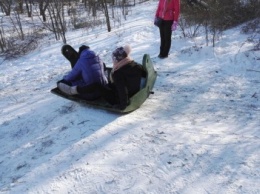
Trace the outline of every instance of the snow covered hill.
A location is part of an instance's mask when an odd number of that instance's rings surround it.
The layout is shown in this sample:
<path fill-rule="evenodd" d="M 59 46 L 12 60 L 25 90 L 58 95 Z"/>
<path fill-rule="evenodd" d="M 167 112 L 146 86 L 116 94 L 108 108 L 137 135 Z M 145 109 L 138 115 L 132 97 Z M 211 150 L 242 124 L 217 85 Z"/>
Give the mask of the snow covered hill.
<path fill-rule="evenodd" d="M 157 2 L 147 2 L 136 7 L 132 14 L 122 26 L 109 33 L 103 29 L 90 32 L 76 31 L 68 33 L 68 43 L 77 48 L 82 44 L 86 44 L 99 53 L 108 66 L 111 62 L 111 52 L 118 46 L 129 44 L 133 47 L 131 56 L 140 63 L 144 53 L 150 54 L 158 74 L 154 89 L 154 94 L 137 110 L 129 114 L 121 115 L 83 105 L 63 99 L 49 92 L 69 69 L 69 64 L 60 52 L 62 44 L 58 42 L 45 43 L 35 51 L 23 57 L 1 63 L 0 84 L 0 194 L 42 194 L 50 193 L 65 194 L 69 193 L 84 194 L 153 194 L 161 193 L 200 194 L 253 194 L 260 193 L 260 51 L 252 51 L 253 44 L 247 41 L 248 35 L 240 34 L 240 27 L 225 31 L 215 48 L 206 46 L 202 36 L 192 39 L 183 39 L 179 30 L 173 33 L 171 52 L 169 58 L 161 60 L 157 58 L 159 47 L 159 31 L 153 24 L 153 17 Z"/>

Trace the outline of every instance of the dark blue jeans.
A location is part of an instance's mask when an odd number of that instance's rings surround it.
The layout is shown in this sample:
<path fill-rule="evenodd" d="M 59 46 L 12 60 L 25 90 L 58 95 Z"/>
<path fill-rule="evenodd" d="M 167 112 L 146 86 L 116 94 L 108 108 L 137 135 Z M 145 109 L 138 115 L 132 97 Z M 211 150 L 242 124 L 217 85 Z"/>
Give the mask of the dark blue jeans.
<path fill-rule="evenodd" d="M 163 57 L 167 57 L 169 53 L 171 45 L 171 40 L 172 32 L 171 27 L 173 23 L 173 21 L 171 20 L 163 20 L 161 25 L 159 29 L 160 31 L 160 37 L 161 41 L 160 48 L 160 56 Z"/>

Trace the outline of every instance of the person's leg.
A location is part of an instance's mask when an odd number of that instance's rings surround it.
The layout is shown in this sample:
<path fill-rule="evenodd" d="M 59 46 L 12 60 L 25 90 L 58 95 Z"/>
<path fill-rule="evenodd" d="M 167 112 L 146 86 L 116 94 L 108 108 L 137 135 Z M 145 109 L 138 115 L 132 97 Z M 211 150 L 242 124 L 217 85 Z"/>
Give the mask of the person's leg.
<path fill-rule="evenodd" d="M 164 44 L 165 46 L 165 40 L 164 42 L 165 38 L 164 35 L 164 31 L 163 22 L 159 28 L 160 36 L 160 50 L 159 57 L 162 56 L 163 52 Z"/>
<path fill-rule="evenodd" d="M 70 83 L 63 80 L 61 80 L 61 81 L 57 83 L 58 88 L 64 93 L 70 95 L 82 94 L 82 95 L 96 92 L 97 90 L 101 90 L 101 88 L 100 84 L 96 83 L 89 85 L 85 86 L 75 85 L 74 86 Z"/>
<path fill-rule="evenodd" d="M 59 82 L 57 85 L 57 86 L 59 89 L 59 90 L 68 95 L 74 95 L 78 94 L 77 90 L 77 86 L 72 86 L 63 82 Z"/>
<path fill-rule="evenodd" d="M 77 90 L 79 94 L 83 94 L 92 93 L 96 91 L 96 90 L 100 90 L 100 85 L 99 83 L 95 83 L 90 85 L 84 86 L 77 86 Z"/>
<path fill-rule="evenodd" d="M 173 21 L 166 21 L 165 24 L 164 29 L 165 35 L 164 33 L 165 37 L 165 41 L 164 54 L 163 56 L 167 57 L 169 53 L 171 45 L 171 40 L 172 32 L 171 28 Z"/>
<path fill-rule="evenodd" d="M 171 26 L 173 21 L 163 21 L 161 28 L 160 27 L 161 43 L 160 58 L 164 58 L 168 57 L 169 52 L 171 44 L 171 34 L 172 36 Z"/>
<path fill-rule="evenodd" d="M 79 55 L 77 51 L 72 47 L 69 45 L 64 45 L 61 49 L 61 51 L 63 55 L 66 59 L 70 61 L 71 67 L 72 68 L 73 68 L 77 61 L 79 57 Z"/>
<path fill-rule="evenodd" d="M 112 86 L 104 86 L 98 83 L 96 83 L 86 86 L 78 86 L 77 89 L 78 94 L 82 94 L 93 93 L 93 92 L 98 91 L 100 92 L 102 97 L 109 103 L 112 105 L 116 104 L 117 103 L 117 99 L 115 93 L 115 91 Z"/>

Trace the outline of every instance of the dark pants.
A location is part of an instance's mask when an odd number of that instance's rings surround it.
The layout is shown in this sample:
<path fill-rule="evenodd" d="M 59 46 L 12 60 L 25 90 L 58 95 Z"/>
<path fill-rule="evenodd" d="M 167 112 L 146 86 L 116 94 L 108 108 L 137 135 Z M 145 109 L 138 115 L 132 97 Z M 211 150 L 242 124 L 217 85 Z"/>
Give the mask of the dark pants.
<path fill-rule="evenodd" d="M 96 83 L 86 86 L 77 86 L 77 92 L 82 95 L 85 94 L 96 92 L 98 91 L 105 100 L 112 105 L 117 104 L 118 104 L 118 100 L 119 101 L 115 91 L 116 90 L 113 84 L 109 84 L 105 86 L 102 85 L 98 83 Z"/>
<path fill-rule="evenodd" d="M 163 20 L 161 25 L 159 29 L 160 31 L 160 37 L 161 41 L 160 50 L 160 56 L 162 57 L 166 57 L 168 56 L 171 45 L 171 40 L 172 32 L 171 27 L 173 23 L 173 21 Z"/>

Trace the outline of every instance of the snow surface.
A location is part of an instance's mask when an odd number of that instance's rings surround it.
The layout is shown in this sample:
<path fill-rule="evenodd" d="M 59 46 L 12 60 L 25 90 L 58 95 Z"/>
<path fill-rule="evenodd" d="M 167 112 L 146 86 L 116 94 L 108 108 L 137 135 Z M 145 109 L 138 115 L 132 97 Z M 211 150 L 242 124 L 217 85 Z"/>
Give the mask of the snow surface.
<path fill-rule="evenodd" d="M 247 40 L 249 35 L 241 34 L 239 27 L 225 32 L 215 48 L 206 45 L 203 36 L 192 39 L 181 38 L 180 29 L 173 33 L 171 52 L 169 58 L 161 60 L 157 58 L 159 47 L 159 31 L 152 23 L 157 2 L 148 2 L 135 7 L 130 15 L 120 28 L 114 29 L 109 33 L 104 29 L 99 29 L 88 32 L 81 30 L 67 33 L 68 43 L 77 48 L 82 44 L 87 44 L 101 56 L 109 67 L 111 63 L 111 52 L 118 46 L 129 44 L 133 47 L 131 56 L 138 62 L 142 61 L 143 54 L 148 53 L 151 57 L 158 74 L 153 93 L 139 109 L 129 114 L 121 115 L 66 100 L 49 92 L 70 68 L 69 64 L 60 52 L 61 43 L 46 39 L 37 50 L 23 57 L 1 62 L 0 82 L 0 193 L 11 194 L 59 193 L 116 194 L 122 193 L 137 194 L 177 193 L 186 194 L 228 194 L 260 193 L 260 78 L 259 51 L 252 51 L 253 44 Z"/>

